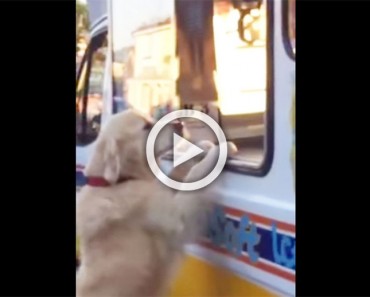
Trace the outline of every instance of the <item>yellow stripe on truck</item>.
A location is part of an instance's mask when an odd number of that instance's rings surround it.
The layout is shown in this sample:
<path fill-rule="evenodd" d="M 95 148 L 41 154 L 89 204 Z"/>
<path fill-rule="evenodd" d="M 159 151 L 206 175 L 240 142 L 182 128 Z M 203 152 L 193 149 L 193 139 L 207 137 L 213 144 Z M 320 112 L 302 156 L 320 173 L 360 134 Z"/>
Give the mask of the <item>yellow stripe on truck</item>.
<path fill-rule="evenodd" d="M 225 296 L 223 297 L 261 296 L 277 296 L 263 288 L 240 277 L 225 269 L 216 266 L 188 255 L 184 264 L 178 275 L 170 292 L 169 297 L 181 296 L 192 297 L 201 297 L 205 296 L 214 297 Z"/>

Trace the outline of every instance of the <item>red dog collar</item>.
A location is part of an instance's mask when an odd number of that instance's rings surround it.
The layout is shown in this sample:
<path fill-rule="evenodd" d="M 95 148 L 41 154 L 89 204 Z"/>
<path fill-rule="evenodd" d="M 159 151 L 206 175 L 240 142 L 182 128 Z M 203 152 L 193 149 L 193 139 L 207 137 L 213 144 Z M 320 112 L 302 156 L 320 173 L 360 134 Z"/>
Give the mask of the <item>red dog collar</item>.
<path fill-rule="evenodd" d="M 87 177 L 87 185 L 94 187 L 108 187 L 112 185 L 107 180 L 102 177 L 97 177 L 93 176 L 91 177 Z M 121 183 L 129 180 L 133 178 L 127 177 L 121 177 L 117 182 L 117 183 Z"/>

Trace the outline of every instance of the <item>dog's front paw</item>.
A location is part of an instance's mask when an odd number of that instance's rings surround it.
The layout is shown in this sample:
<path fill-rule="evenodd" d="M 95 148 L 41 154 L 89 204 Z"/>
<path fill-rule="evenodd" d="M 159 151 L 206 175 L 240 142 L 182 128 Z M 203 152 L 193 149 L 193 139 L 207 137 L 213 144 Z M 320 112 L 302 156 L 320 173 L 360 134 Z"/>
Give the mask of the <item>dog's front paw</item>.
<path fill-rule="evenodd" d="M 238 151 L 238 149 L 236 145 L 232 142 L 228 141 L 230 142 L 227 142 L 227 145 L 228 157 L 232 157 L 236 155 Z"/>
<path fill-rule="evenodd" d="M 197 146 L 204 150 L 205 153 L 209 152 L 210 150 L 216 146 L 213 142 L 206 140 L 202 140 L 197 143 Z M 227 143 L 227 147 L 228 157 L 232 157 L 236 155 L 238 151 L 238 149 L 236 145 L 232 142 L 228 141 Z"/>
<path fill-rule="evenodd" d="M 208 140 L 202 140 L 197 143 L 197 146 L 204 150 L 204 152 L 207 152 L 214 147 L 215 147 L 215 144 Z"/>

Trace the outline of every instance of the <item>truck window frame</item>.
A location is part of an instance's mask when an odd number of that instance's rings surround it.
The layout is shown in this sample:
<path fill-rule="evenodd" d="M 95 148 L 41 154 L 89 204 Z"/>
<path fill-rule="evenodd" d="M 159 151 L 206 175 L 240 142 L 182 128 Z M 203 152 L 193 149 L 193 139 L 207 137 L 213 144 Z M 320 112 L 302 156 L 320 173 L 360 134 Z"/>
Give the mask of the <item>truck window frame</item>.
<path fill-rule="evenodd" d="M 88 95 L 89 93 L 90 78 L 91 70 L 93 63 L 93 56 L 96 51 L 102 46 L 96 47 L 95 43 L 99 42 L 103 38 L 108 39 L 108 31 L 103 30 L 95 34 L 91 39 L 81 62 L 76 81 L 76 92 L 82 78 L 83 80 L 83 86 L 82 95 L 79 100 L 82 100 L 81 121 L 81 125 L 82 129 L 86 134 L 87 122 L 87 112 L 89 101 Z M 96 136 L 92 140 L 78 141 L 78 137 L 82 137 L 76 134 L 76 146 L 81 147 L 87 146 L 95 141 L 99 134 L 98 132 Z M 86 69 L 84 73 L 84 68 L 86 64 Z M 83 73 L 85 77 L 81 77 Z M 80 101 L 76 102 L 76 104 Z"/>
<path fill-rule="evenodd" d="M 271 169 L 274 156 L 274 36 L 275 38 L 274 22 L 275 4 L 273 0 L 264 0 L 263 2 L 266 13 L 266 43 L 265 47 L 266 63 L 266 78 L 265 76 L 266 84 L 266 108 L 264 114 L 264 128 L 263 143 L 264 141 L 263 150 L 263 158 L 262 162 L 258 164 L 254 164 L 247 159 L 229 159 L 225 167 L 226 170 L 254 176 L 266 176 Z M 161 157 L 166 160 L 171 160 L 173 156 L 169 153 Z M 113 49 L 114 45 L 115 41 L 113 39 Z M 113 53 L 113 61 L 115 60 Z"/>
<path fill-rule="evenodd" d="M 290 32 L 289 15 L 289 1 L 292 1 L 290 0 L 282 0 L 282 13 L 281 11 L 282 19 L 282 37 L 284 48 L 288 56 L 291 60 L 295 61 L 296 57 L 296 53 L 295 55 L 290 39 L 290 37 L 289 30 Z M 295 0 L 291 0 L 295 2 L 297 1 Z"/>
<path fill-rule="evenodd" d="M 265 129 L 264 142 L 264 157 L 262 162 L 257 165 L 247 160 L 228 158 L 225 168 L 228 171 L 251 176 L 262 177 L 266 176 L 271 169 L 274 156 L 274 0 L 265 0 L 264 3 L 266 7 L 266 65 L 267 69 L 266 74 L 266 104 L 265 119 L 264 123 L 266 127 Z"/>

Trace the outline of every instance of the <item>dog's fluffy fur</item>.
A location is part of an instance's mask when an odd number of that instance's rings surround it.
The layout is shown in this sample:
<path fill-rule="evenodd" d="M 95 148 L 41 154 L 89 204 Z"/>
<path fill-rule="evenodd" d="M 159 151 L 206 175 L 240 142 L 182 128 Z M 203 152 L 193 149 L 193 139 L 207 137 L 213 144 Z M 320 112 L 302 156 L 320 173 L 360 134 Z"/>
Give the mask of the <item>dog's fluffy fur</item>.
<path fill-rule="evenodd" d="M 111 185 L 107 187 L 97 187 L 85 186 L 79 194 L 77 209 L 77 232 L 80 239 L 82 260 L 77 275 L 77 296 L 84 297 L 163 296 L 167 291 L 171 278 L 181 261 L 183 245 L 194 240 L 199 234 L 201 226 L 205 226 L 204 213 L 208 206 L 208 202 L 202 195 L 201 191 L 189 192 L 176 192 L 157 181 L 147 165 L 145 154 L 145 144 L 149 131 L 143 128 L 151 119 L 135 111 L 131 110 L 113 116 L 100 133 L 90 161 L 85 170 L 86 176 L 103 176 Z M 218 157 L 218 147 L 208 142 L 198 143 L 207 151 L 203 156 L 186 162 L 175 168 L 171 175 L 175 180 L 192 181 L 207 174 Z M 171 126 L 163 129 L 155 147 L 155 151 L 157 156 L 172 146 L 172 131 Z M 121 176 L 131 178 L 123 183 L 117 182 Z M 234 153 L 236 148 L 229 144 L 229 152 Z"/>

